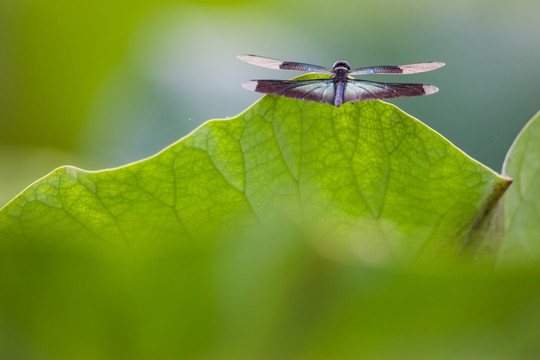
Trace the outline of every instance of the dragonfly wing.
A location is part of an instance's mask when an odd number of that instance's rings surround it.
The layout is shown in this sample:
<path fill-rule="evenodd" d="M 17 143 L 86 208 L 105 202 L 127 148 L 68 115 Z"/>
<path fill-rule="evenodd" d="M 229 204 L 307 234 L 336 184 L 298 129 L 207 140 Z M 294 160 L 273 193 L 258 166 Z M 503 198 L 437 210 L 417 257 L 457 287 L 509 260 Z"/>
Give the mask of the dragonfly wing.
<path fill-rule="evenodd" d="M 347 74 L 352 76 L 356 75 L 377 74 L 412 74 L 425 72 L 434 70 L 443 67 L 446 63 L 438 62 L 423 62 L 419 63 L 400 65 L 378 66 L 364 67 L 350 70 Z"/>
<path fill-rule="evenodd" d="M 432 94 L 438 91 L 438 88 L 432 85 L 424 84 L 398 83 L 385 83 L 351 79 L 347 81 L 347 82 L 344 94 L 344 102 L 353 102 L 367 100 L 389 99 L 403 97 L 419 96 Z"/>
<path fill-rule="evenodd" d="M 293 62 L 284 61 L 255 55 L 248 55 L 238 55 L 237 58 L 247 63 L 258 66 L 274 69 L 295 70 L 299 71 L 312 72 L 316 72 L 328 74 L 333 74 L 332 70 L 327 68 L 315 65 Z"/>
<path fill-rule="evenodd" d="M 330 79 L 319 79 L 315 80 L 302 80 L 298 81 L 290 80 L 255 80 L 242 83 L 243 87 L 249 90 L 262 93 L 282 96 L 290 98 L 329 104 L 334 104 L 335 93 L 334 82 Z"/>

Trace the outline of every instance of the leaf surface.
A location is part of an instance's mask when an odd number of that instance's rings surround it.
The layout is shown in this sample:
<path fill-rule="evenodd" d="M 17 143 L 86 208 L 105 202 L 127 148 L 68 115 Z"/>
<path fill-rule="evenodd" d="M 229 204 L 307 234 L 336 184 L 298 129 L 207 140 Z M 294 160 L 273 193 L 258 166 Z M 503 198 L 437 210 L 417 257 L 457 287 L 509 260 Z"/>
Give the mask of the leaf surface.
<path fill-rule="evenodd" d="M 116 169 L 92 172 L 72 167 L 61 167 L 34 183 L 0 211 L 0 234 L 6 237 L 54 237 L 73 242 L 147 249 L 158 239 L 180 243 L 210 241 L 215 234 L 230 226 L 248 223 L 269 224 L 277 217 L 303 220 L 316 227 L 326 243 L 343 243 L 348 251 L 364 259 L 411 259 L 434 254 L 452 257 L 465 246 L 477 223 L 485 216 L 487 205 L 503 193 L 510 182 L 469 157 L 431 129 L 392 105 L 378 101 L 351 103 L 338 108 L 328 105 L 287 99 L 275 96 L 265 96 L 242 114 L 230 119 L 209 121 L 181 140 L 150 158 Z"/>
<path fill-rule="evenodd" d="M 498 258 L 499 264 L 503 265 L 538 266 L 540 259 L 540 133 L 540 113 L 537 113 L 521 131 L 508 153 L 503 168 L 503 173 L 513 178 L 514 183 L 502 200 L 503 224 L 504 233 Z"/>

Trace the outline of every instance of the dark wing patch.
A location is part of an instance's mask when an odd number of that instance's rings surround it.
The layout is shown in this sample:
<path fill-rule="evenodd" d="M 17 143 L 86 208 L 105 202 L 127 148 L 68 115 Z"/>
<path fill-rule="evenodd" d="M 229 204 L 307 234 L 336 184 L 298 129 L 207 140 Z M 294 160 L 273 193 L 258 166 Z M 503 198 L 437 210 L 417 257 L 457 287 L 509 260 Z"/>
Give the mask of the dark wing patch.
<path fill-rule="evenodd" d="M 368 100 L 389 99 L 403 97 L 407 97 L 427 95 L 437 92 L 438 88 L 434 86 L 426 84 L 396 83 L 384 83 L 353 79 L 349 79 L 347 82 L 344 94 L 344 102 L 352 102 Z"/>
<path fill-rule="evenodd" d="M 315 65 L 308 64 L 295 62 L 291 62 L 285 61 L 254 55 L 245 54 L 247 55 L 238 55 L 237 58 L 247 63 L 258 66 L 274 69 L 295 70 L 299 71 L 312 72 L 316 72 L 328 74 L 333 74 L 332 70 L 327 68 Z"/>
<path fill-rule="evenodd" d="M 261 93 L 277 95 L 297 99 L 322 103 L 333 104 L 335 95 L 334 82 L 330 79 L 319 79 L 315 80 L 302 80 L 298 81 L 290 80 L 255 80 L 246 82 L 242 84 L 244 88 Z"/>

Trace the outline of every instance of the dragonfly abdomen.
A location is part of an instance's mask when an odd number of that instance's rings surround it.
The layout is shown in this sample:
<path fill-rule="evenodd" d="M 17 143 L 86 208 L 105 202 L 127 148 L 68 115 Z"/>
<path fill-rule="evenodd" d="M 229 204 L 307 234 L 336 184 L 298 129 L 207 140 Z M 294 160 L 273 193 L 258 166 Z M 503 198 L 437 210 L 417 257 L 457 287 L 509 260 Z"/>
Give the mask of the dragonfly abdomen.
<path fill-rule="evenodd" d="M 334 74 L 333 78 L 335 90 L 334 106 L 339 107 L 343 104 L 344 100 L 344 93 L 346 85 L 348 78 L 348 72 L 350 68 L 347 62 L 339 61 L 334 64 Z"/>
<path fill-rule="evenodd" d="M 344 92 L 346 84 L 346 82 L 340 81 L 334 81 L 335 91 L 334 106 L 339 107 L 343 104 L 344 100 Z"/>

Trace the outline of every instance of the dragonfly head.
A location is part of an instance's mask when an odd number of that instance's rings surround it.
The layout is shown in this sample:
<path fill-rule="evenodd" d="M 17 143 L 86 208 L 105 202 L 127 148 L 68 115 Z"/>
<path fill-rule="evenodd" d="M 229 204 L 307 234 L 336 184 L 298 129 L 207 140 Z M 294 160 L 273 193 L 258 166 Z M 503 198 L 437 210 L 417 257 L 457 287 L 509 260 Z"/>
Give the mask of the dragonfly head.
<path fill-rule="evenodd" d="M 333 66 L 333 70 L 341 69 L 350 70 L 350 66 L 348 62 L 344 61 L 336 61 Z"/>

